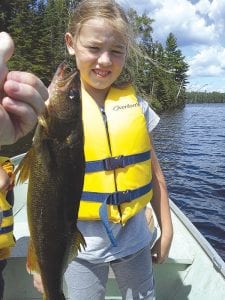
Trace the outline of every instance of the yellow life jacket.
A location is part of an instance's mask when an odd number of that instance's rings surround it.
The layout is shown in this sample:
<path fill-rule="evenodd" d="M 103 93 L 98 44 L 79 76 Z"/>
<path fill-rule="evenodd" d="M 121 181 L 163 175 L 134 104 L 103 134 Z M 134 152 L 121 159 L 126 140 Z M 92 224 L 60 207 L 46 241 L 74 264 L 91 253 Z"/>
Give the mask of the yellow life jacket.
<path fill-rule="evenodd" d="M 0 259 L 2 259 L 9 255 L 8 247 L 13 247 L 15 244 L 15 240 L 13 234 L 13 214 L 12 207 L 13 203 L 9 203 L 14 200 L 8 198 L 13 197 L 13 191 L 11 190 L 6 192 L 0 191 L 0 214 L 1 218 L 0 225 Z M 10 161 L 9 158 L 0 156 L 0 164 L 9 176 L 12 176 L 13 172 L 13 165 Z"/>
<path fill-rule="evenodd" d="M 146 206 L 151 199 L 153 194 L 151 181 L 152 177 L 150 152 L 151 148 L 149 136 L 144 115 L 138 103 L 133 87 L 131 86 L 121 89 L 111 88 L 105 101 L 104 111 L 105 115 L 105 121 L 102 114 L 94 99 L 84 90 L 82 90 L 83 119 L 85 143 L 84 148 L 85 154 L 86 168 L 84 181 L 83 192 L 81 199 L 79 213 L 79 220 L 102 220 L 106 230 L 113 244 L 116 244 L 111 232 L 109 222 L 120 223 L 123 225 L 133 216 Z"/>

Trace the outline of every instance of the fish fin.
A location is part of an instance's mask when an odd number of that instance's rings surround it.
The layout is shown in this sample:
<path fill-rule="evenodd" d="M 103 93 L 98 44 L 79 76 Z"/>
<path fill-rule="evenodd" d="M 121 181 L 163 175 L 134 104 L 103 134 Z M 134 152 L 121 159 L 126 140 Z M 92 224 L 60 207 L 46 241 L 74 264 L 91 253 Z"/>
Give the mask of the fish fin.
<path fill-rule="evenodd" d="M 31 239 L 30 239 L 28 247 L 27 260 L 27 271 L 32 274 L 32 273 L 36 273 L 40 274 L 40 270 L 37 259 L 37 255 L 36 255 L 33 243 Z"/>
<path fill-rule="evenodd" d="M 81 250 L 81 246 L 82 246 L 84 250 L 86 246 L 85 238 L 84 240 L 84 238 L 80 231 L 77 229 L 74 235 L 74 244 L 73 242 L 70 250 L 69 261 L 70 263 L 74 258 L 75 257 L 77 256 L 79 250 L 80 252 Z"/>
<path fill-rule="evenodd" d="M 19 183 L 24 183 L 29 177 L 30 169 L 32 160 L 34 155 L 34 151 L 35 151 L 33 147 L 31 147 L 29 151 L 26 153 L 24 157 L 16 168 L 14 174 L 16 177 L 18 173 L 18 176 L 16 181 L 17 185 Z"/>

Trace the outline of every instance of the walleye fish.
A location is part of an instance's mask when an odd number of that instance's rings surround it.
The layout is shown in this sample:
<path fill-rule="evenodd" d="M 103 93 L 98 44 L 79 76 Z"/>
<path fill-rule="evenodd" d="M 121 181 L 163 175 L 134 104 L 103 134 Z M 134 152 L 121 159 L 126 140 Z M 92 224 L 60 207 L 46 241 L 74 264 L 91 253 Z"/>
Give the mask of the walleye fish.
<path fill-rule="evenodd" d="M 80 199 L 82 191 L 85 165 L 83 148 L 84 144 L 80 90 L 80 81 L 76 73 L 67 75 L 67 65 L 61 64 L 56 73 L 50 86 L 50 94 L 48 106 L 46 110 L 39 120 L 35 133 L 32 146 L 19 165 L 16 171 L 18 173 L 18 182 L 23 182 L 29 178 L 27 201 L 28 220 L 30 232 L 30 242 L 28 254 L 28 268 L 32 272 L 37 272 L 41 274 L 44 290 L 44 299 L 49 300 L 60 300 L 65 299 L 62 289 L 62 279 L 69 260 L 73 258 L 81 248 L 81 244 L 85 248 L 85 241 L 76 224 L 77 222 Z"/>

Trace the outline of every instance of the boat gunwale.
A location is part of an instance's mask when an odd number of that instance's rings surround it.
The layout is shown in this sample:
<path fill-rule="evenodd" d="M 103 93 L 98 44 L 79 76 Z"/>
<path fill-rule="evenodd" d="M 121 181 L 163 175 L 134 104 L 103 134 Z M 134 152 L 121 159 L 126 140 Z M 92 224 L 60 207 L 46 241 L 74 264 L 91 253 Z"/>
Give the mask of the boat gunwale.
<path fill-rule="evenodd" d="M 218 253 L 216 251 L 196 227 L 185 215 L 171 199 L 170 200 L 170 207 L 172 211 L 185 227 L 201 247 L 213 264 L 213 265 L 217 271 L 221 273 L 224 278 L 225 278 L 225 263 Z"/>

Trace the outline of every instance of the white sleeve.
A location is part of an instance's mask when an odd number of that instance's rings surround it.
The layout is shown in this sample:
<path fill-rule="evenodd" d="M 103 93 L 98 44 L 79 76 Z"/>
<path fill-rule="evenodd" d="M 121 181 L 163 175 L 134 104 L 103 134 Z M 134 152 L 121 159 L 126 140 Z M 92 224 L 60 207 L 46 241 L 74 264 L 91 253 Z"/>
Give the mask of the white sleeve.
<path fill-rule="evenodd" d="M 147 102 L 143 98 L 139 97 L 138 98 L 139 104 L 142 109 L 143 112 L 145 117 L 147 126 L 149 133 L 156 127 L 159 122 L 160 119 L 158 115 L 152 110 Z"/>

